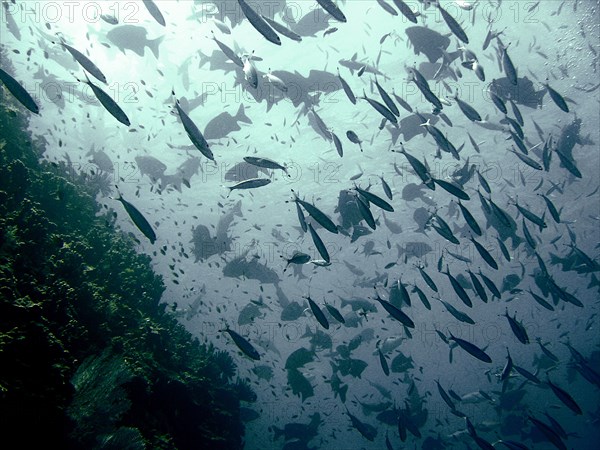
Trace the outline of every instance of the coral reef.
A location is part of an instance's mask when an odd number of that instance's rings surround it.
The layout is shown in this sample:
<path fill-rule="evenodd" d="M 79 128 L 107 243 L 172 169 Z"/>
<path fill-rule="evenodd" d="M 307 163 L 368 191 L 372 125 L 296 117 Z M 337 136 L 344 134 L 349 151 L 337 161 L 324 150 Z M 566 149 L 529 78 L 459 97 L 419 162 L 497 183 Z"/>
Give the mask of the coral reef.
<path fill-rule="evenodd" d="M 20 107 L 0 87 L 0 318 L 0 430 L 5 440 L 17 442 L 24 448 L 43 448 L 49 443 L 61 448 L 82 448 L 233 449 L 242 447 L 243 426 L 240 417 L 240 391 L 246 399 L 254 398 L 242 383 L 231 381 L 237 368 L 229 356 L 197 341 L 177 321 L 160 301 L 164 289 L 163 280 L 152 271 L 149 256 L 136 253 L 134 240 L 115 230 L 112 212 L 101 211 L 94 198 L 105 186 L 105 180 L 96 180 L 91 188 L 80 185 L 81 178 L 72 175 L 67 164 L 54 164 L 41 160 L 45 143 L 32 141 L 26 132 L 27 119 Z"/>

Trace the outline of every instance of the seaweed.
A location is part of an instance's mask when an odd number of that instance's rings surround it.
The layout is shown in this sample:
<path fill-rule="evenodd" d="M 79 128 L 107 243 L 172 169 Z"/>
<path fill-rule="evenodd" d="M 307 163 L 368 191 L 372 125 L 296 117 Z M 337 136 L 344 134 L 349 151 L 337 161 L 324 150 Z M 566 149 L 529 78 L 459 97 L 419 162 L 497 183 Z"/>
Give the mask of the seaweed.
<path fill-rule="evenodd" d="M 233 380 L 237 368 L 230 356 L 194 339 L 160 301 L 165 288 L 161 277 L 152 271 L 150 256 L 137 253 L 135 241 L 116 229 L 113 215 L 99 206 L 94 197 L 106 193 L 106 181 L 100 174 L 89 184 L 90 175 L 73 174 L 69 162 L 49 163 L 42 158 L 46 144 L 43 139 L 34 140 L 27 134 L 28 116 L 0 87 L 0 318 L 0 431 L 5 439 L 17 439 L 22 447 L 41 448 L 49 443 L 62 448 L 82 448 L 233 449 L 242 447 L 243 426 L 240 416 L 240 401 L 256 397 L 246 382 Z M 2 60 L 8 62 L 5 52 L 0 50 Z"/>

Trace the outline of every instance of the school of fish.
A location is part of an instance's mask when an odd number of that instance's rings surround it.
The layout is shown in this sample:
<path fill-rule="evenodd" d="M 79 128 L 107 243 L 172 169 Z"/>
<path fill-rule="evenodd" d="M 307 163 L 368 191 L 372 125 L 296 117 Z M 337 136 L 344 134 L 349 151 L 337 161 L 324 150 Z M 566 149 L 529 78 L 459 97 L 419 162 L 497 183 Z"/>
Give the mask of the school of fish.
<path fill-rule="evenodd" d="M 505 0 L 405 0 L 288 2 L 284 1 L 131 1 L 141 19 L 131 26 L 122 10 L 104 7 L 82 41 L 52 23 L 22 20 L 36 2 L 3 1 L 3 45 L 17 69 L 13 75 L 0 63 L 0 83 L 31 116 L 31 133 L 48 135 L 48 158 L 78 158 L 113 177 L 98 199 L 120 217 L 119 224 L 150 254 L 168 286 L 164 300 L 192 333 L 235 353 L 240 375 L 253 383 L 259 398 L 246 425 L 246 448 L 321 449 L 590 448 L 600 439 L 600 353 L 598 336 L 600 219 L 598 128 L 600 109 L 597 75 L 600 7 L 598 1 L 512 2 Z M 70 135 L 65 98 L 32 95 L 28 85 L 61 81 L 74 82 L 81 141 Z M 114 86 L 126 81 L 101 53 L 115 50 L 146 65 L 133 91 L 134 103 Z M 576 48 L 591 77 L 570 74 L 575 43 L 561 53 L 545 32 L 584 42 Z M 128 183 L 127 154 L 136 154 L 133 169 L 151 183 Z M 175 64 L 164 47 L 172 42 L 188 54 Z M 196 26 L 196 36 L 185 35 L 174 17 L 183 15 L 186 26 Z M 166 174 L 171 152 L 180 163 L 173 173 Z M 207 73 L 216 74 L 220 84 L 202 85 Z M 242 93 L 219 103 L 233 84 Z M 354 53 L 350 58 L 336 49 L 346 41 Z M 304 6 L 302 17 L 289 18 L 290 11 Z M 274 55 L 293 55 L 284 65 Z M 252 131 L 261 129 L 262 140 L 253 139 Z M 352 39 L 353 28 L 366 40 Z M 205 225 L 218 216 L 218 225 Z M 158 73 L 155 87 L 150 72 Z"/>

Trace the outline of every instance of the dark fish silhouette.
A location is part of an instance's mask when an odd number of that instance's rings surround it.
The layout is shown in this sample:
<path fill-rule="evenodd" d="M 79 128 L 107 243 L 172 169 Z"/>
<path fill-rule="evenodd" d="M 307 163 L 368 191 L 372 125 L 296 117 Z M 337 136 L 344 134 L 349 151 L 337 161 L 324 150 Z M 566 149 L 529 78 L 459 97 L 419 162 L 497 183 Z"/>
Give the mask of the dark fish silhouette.
<path fill-rule="evenodd" d="M 221 254 L 231 250 L 233 241 L 229 233 L 229 229 L 236 217 L 242 217 L 241 206 L 241 201 L 238 201 L 234 207 L 220 218 L 217 227 L 215 236 L 213 238 L 208 228 L 202 224 L 192 228 L 192 240 L 189 242 L 194 244 L 192 251 L 195 257 L 195 262 L 202 261 L 215 254 Z"/>
<path fill-rule="evenodd" d="M 271 179 L 267 178 L 253 178 L 255 179 L 250 179 L 239 182 L 231 186 L 227 186 L 227 188 L 230 191 L 228 195 L 234 190 L 240 190 L 253 189 L 265 186 L 271 183 Z"/>
<path fill-rule="evenodd" d="M 34 73 L 33 78 L 40 81 L 45 86 L 61 86 L 64 80 L 61 80 L 42 66 L 39 66 L 38 70 Z M 45 99 L 50 101 L 56 105 L 59 109 L 63 109 L 65 106 L 65 97 L 63 94 L 63 89 L 45 89 Z M 71 93 L 82 101 L 87 101 L 83 95 L 79 90 L 75 90 Z"/>
<path fill-rule="evenodd" d="M 266 39 L 272 43 L 277 45 L 281 45 L 281 41 L 279 36 L 277 34 L 266 21 L 262 18 L 261 14 L 254 9 L 243 0 L 237 0 L 241 10 L 253 27 Z"/>
<path fill-rule="evenodd" d="M 114 165 L 112 161 L 108 155 L 102 150 L 95 150 L 94 145 L 86 155 L 91 157 L 91 162 L 95 164 L 97 168 L 101 171 L 108 172 L 114 172 Z"/>
<path fill-rule="evenodd" d="M 0 69 L 0 80 L 6 87 L 10 92 L 22 105 L 35 114 L 39 114 L 39 107 L 31 96 L 23 86 L 16 80 L 4 70 Z"/>
<path fill-rule="evenodd" d="M 174 188 L 181 192 L 181 185 L 185 179 L 188 184 L 191 178 L 198 173 L 200 166 L 200 157 L 190 157 L 176 169 L 174 174 L 166 174 L 167 166 L 158 159 L 148 155 L 135 157 L 136 164 L 142 175 L 147 175 L 153 183 L 159 181 L 161 190 L 170 185 L 176 187 Z"/>
<path fill-rule="evenodd" d="M 486 352 L 468 341 L 456 337 L 450 332 L 450 337 L 447 339 L 452 340 L 458 344 L 461 348 L 476 358 L 482 361 L 491 364 L 492 360 Z"/>
<path fill-rule="evenodd" d="M 107 94 L 104 90 L 92 83 L 87 76 L 85 72 L 86 80 L 78 80 L 88 85 L 92 90 L 94 94 L 99 101 L 106 110 L 117 120 L 121 123 L 127 126 L 131 124 L 130 120 L 126 114 L 117 103 L 117 102 L 113 100 L 111 96 Z"/>
<path fill-rule="evenodd" d="M 577 118 L 575 118 L 571 123 L 562 129 L 555 146 L 557 152 L 570 161 L 574 161 L 573 156 L 573 150 L 576 144 L 583 145 L 596 145 L 593 141 L 588 138 L 585 138 L 580 135 L 582 120 Z"/>
<path fill-rule="evenodd" d="M 158 23 L 163 26 L 167 26 L 164 18 L 161 12 L 158 7 L 154 2 L 153 0 L 142 0 L 144 4 L 148 11 L 157 22 Z"/>
<path fill-rule="evenodd" d="M 119 22 L 117 18 L 113 15 L 105 14 L 103 14 L 99 17 L 107 23 L 113 25 L 117 25 Z"/>
<path fill-rule="evenodd" d="M 159 58 L 159 47 L 164 37 L 164 36 L 151 40 L 147 38 L 148 31 L 143 27 L 131 25 L 123 25 L 111 29 L 106 35 L 107 39 L 111 42 L 124 53 L 126 49 L 130 50 L 140 56 L 144 56 L 146 47 L 149 48 L 157 59 Z"/>
<path fill-rule="evenodd" d="M 408 27 L 405 31 L 414 49 L 414 54 L 419 55 L 422 53 L 426 55 L 430 63 L 434 63 L 442 57 L 444 52 L 450 44 L 450 39 L 447 37 L 429 28 L 420 26 L 414 26 L 412 27 Z"/>
<path fill-rule="evenodd" d="M 228 59 L 242 69 L 244 65 L 244 61 L 240 58 L 236 52 L 224 43 L 219 40 L 215 37 L 213 31 L 213 39 L 218 46 Z"/>
<path fill-rule="evenodd" d="M 358 430 L 361 435 L 370 441 L 374 441 L 374 440 L 377 435 L 377 429 L 371 425 L 361 421 L 355 416 L 350 413 L 346 407 L 348 416 L 350 417 L 352 425 L 356 430 Z"/>
<path fill-rule="evenodd" d="M 61 40 L 61 44 L 73 57 L 80 65 L 98 80 L 106 84 L 107 82 L 105 75 L 101 71 L 89 58 L 76 49 L 70 46 L 63 41 L 65 40 Z"/>
<path fill-rule="evenodd" d="M 384 74 L 375 67 L 366 63 L 360 62 L 357 58 L 358 56 L 356 52 L 351 59 L 342 59 L 338 61 L 340 65 L 349 69 L 352 74 L 354 74 L 354 71 L 361 71 L 382 76 L 387 79 L 390 78 Z"/>
<path fill-rule="evenodd" d="M 282 80 L 288 88 L 287 96 L 294 106 L 299 106 L 302 102 L 310 106 L 312 98 L 306 94 L 325 93 L 330 94 L 343 88 L 337 75 L 323 70 L 311 69 L 306 77 L 297 71 L 291 72 L 283 70 L 274 70 L 271 73 Z"/>
<path fill-rule="evenodd" d="M 236 332 L 228 328 L 220 331 L 228 333 L 234 342 L 237 346 L 243 353 L 249 357 L 254 360 L 260 360 L 260 355 L 256 349 L 252 345 L 248 340 Z"/>
<path fill-rule="evenodd" d="M 299 440 L 297 441 L 306 443 L 318 435 L 318 427 L 322 422 L 319 412 L 310 415 L 310 421 L 308 424 L 298 423 L 288 423 L 284 425 L 283 430 L 273 425 L 274 440 L 278 440 L 281 436 L 286 441 Z"/>
<path fill-rule="evenodd" d="M 312 106 L 318 106 L 321 93 L 330 93 L 338 90 L 342 88 L 341 84 L 337 76 L 327 71 L 317 70 L 312 69 L 306 77 L 297 71 L 292 73 L 292 72 L 281 70 L 275 70 L 270 73 L 280 79 L 288 89 L 288 92 L 284 93 L 263 77 L 264 72 L 257 71 L 257 89 L 251 88 L 246 89 L 246 95 L 252 96 L 257 103 L 266 102 L 268 111 L 276 104 L 283 100 L 290 102 L 296 107 L 303 105 L 302 113 L 306 113 Z M 236 85 L 248 86 L 242 71 L 236 71 Z"/>
<path fill-rule="evenodd" d="M 258 178 L 260 173 L 268 175 L 268 170 L 256 166 L 245 162 L 243 162 L 235 165 L 228 170 L 227 171 L 224 176 L 225 181 L 229 181 L 238 182 L 254 178 Z"/>
<path fill-rule="evenodd" d="M 167 170 L 167 166 L 155 157 L 147 155 L 135 157 L 136 164 L 142 175 L 146 175 L 154 182 L 158 181 L 163 177 L 166 170 Z"/>
<path fill-rule="evenodd" d="M 541 108 L 544 96 L 548 90 L 544 89 L 536 91 L 534 87 L 533 82 L 526 77 L 517 78 L 517 84 L 513 85 L 511 81 L 506 77 L 494 80 L 490 85 L 490 91 L 505 101 L 512 100 L 516 103 L 532 108 Z"/>
<path fill-rule="evenodd" d="M 280 316 L 280 320 L 285 321 L 293 321 L 297 319 L 303 315 L 304 308 L 297 302 L 291 302 L 283 308 Z"/>
<path fill-rule="evenodd" d="M 322 327 L 326 329 L 329 329 L 329 323 L 325 315 L 318 305 L 309 297 L 306 297 L 308 301 L 310 308 L 314 315 L 317 320 Z"/>
<path fill-rule="evenodd" d="M 202 261 L 215 254 L 219 254 L 225 251 L 224 247 L 220 247 L 218 242 L 212 237 L 208 228 L 203 225 L 198 225 L 192 228 L 192 239 L 190 242 L 194 244 L 192 252 L 195 256 L 195 262 Z"/>
<path fill-rule="evenodd" d="M 261 17 L 274 29 L 274 31 L 285 36 L 290 39 L 298 42 L 302 42 L 302 37 L 288 28 L 284 25 L 269 18 L 264 16 Z"/>
<path fill-rule="evenodd" d="M 236 63 L 232 62 L 231 59 L 220 50 L 213 50 L 213 52 L 209 55 L 200 54 L 202 60 L 209 63 L 209 70 L 222 70 L 226 73 L 233 71 L 235 71 L 239 68 Z"/>
<path fill-rule="evenodd" d="M 180 103 L 183 109 L 189 113 L 199 106 L 204 105 L 209 94 L 205 92 L 201 95 L 197 97 L 189 99 L 185 97 L 180 98 Z"/>
<path fill-rule="evenodd" d="M 307 116 L 309 124 L 317 134 L 327 141 L 333 140 L 333 136 L 329 129 L 325 123 L 313 108 Z"/>
<path fill-rule="evenodd" d="M 196 124 L 182 108 L 181 108 L 179 100 L 176 98 L 175 106 L 182 124 L 190 140 L 199 151 L 207 158 L 214 161 L 214 156 L 207 141 L 203 135 L 199 130 Z M 175 96 L 174 90 L 172 92 L 173 96 Z"/>
<path fill-rule="evenodd" d="M 18 26 L 13 16 L 19 17 L 16 12 L 13 8 L 18 8 L 17 4 L 11 4 L 5 0 L 2 4 L 5 11 L 3 15 L 6 21 L 7 28 L 13 35 L 17 40 L 21 41 L 21 34 Z"/>
<path fill-rule="evenodd" d="M 345 23 L 347 20 L 343 13 L 332 0 L 317 0 L 317 3 L 326 11 L 333 17 L 337 20 Z"/>
<path fill-rule="evenodd" d="M 196 0 L 195 3 L 202 4 L 210 4 L 210 10 L 213 11 L 213 7 L 217 9 L 217 13 L 211 16 L 223 22 L 226 22 L 226 17 L 230 21 L 233 27 L 237 26 L 243 21 L 245 17 L 237 6 L 228 1 L 222 2 L 215 2 L 207 0 Z M 274 1 L 268 0 L 251 0 L 250 4 L 255 11 L 260 14 L 272 19 L 279 13 L 284 11 L 286 7 L 286 0 L 280 0 Z M 191 18 L 202 20 L 205 18 L 200 15 L 195 15 Z M 205 14 L 205 10 L 204 7 L 199 9 L 201 14 Z M 313 15 L 312 11 L 308 14 Z"/>
<path fill-rule="evenodd" d="M 314 396 L 314 389 L 309 381 L 301 372 L 296 369 L 288 369 L 287 372 L 288 384 L 292 389 L 292 393 L 301 397 L 302 401 Z"/>
<path fill-rule="evenodd" d="M 407 257 L 413 257 L 419 259 L 423 258 L 425 256 L 429 253 L 433 251 L 433 249 L 428 243 L 424 242 L 414 241 L 404 242 L 396 244 L 398 252 L 398 258 L 400 259 L 404 254 Z"/>
<path fill-rule="evenodd" d="M 329 22 L 332 16 L 322 13 L 311 10 L 297 21 L 299 22 L 289 24 L 292 31 L 303 37 L 316 36 L 320 32 L 327 29 L 330 25 Z"/>
<path fill-rule="evenodd" d="M 254 279 L 262 283 L 276 285 L 281 281 L 277 273 L 263 264 L 258 262 L 257 259 L 253 258 L 249 261 L 246 260 L 246 255 L 243 255 L 232 260 L 225 265 L 223 269 L 223 275 L 227 277 L 236 278 Z"/>
<path fill-rule="evenodd" d="M 141 212 L 137 208 L 127 201 L 118 193 L 118 197 L 114 198 L 120 202 L 121 202 L 126 211 L 138 229 L 149 239 L 153 245 L 156 239 L 156 234 L 147 220 Z"/>
<path fill-rule="evenodd" d="M 461 26 L 452 15 L 445 10 L 438 2 L 437 5 L 442 17 L 454 35 L 464 43 L 469 45 L 469 40 L 465 32 Z"/>
<path fill-rule="evenodd" d="M 241 128 L 239 123 L 243 123 L 252 124 L 251 119 L 246 116 L 244 107 L 241 103 L 235 116 L 233 116 L 227 112 L 223 112 L 211 120 L 207 123 L 203 134 L 205 139 L 214 140 L 220 139 L 226 137 L 231 133 L 235 131 L 239 131 Z"/>
<path fill-rule="evenodd" d="M 402 118 L 399 122 L 399 127 L 395 127 L 391 125 L 386 127 L 390 132 L 392 136 L 392 142 L 396 143 L 401 134 L 403 137 L 402 141 L 405 142 L 409 141 L 417 135 L 425 136 L 427 132 L 426 128 L 420 125 L 429 119 L 431 125 L 435 125 L 439 120 L 438 116 L 430 114 L 414 114 Z"/>

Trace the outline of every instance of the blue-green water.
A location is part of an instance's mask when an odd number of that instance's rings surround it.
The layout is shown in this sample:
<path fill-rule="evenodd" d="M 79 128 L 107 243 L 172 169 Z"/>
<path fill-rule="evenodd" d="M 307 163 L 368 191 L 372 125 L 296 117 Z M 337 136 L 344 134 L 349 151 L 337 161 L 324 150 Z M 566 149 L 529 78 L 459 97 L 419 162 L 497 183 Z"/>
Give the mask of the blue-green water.
<path fill-rule="evenodd" d="M 48 141 L 44 159 L 69 162 L 74 172 L 86 172 L 103 187 L 96 200 L 117 212 L 122 230 L 135 236 L 168 286 L 163 299 L 192 334 L 234 354 L 241 373 L 258 393 L 258 400 L 248 406 L 261 414 L 246 424 L 245 448 L 384 448 L 387 434 L 394 448 L 434 448 L 431 438 L 450 448 L 477 448 L 464 423 L 440 397 L 435 381 L 462 396 L 482 391 L 454 404 L 474 425 L 478 435 L 492 443 L 507 438 L 535 448 L 552 448 L 527 418 L 528 414 L 547 423 L 546 411 L 571 434 L 565 442 L 568 448 L 593 448 L 598 439 L 598 388 L 575 371 L 567 343 L 582 353 L 593 370 L 600 371 L 597 333 L 599 210 L 598 2 L 503 2 L 478 1 L 469 12 L 448 1 L 441 5 L 463 25 L 470 44 L 458 42 L 436 7 L 407 1 L 420 14 L 416 26 L 400 14 L 394 17 L 374 1 L 338 2 L 348 22 L 335 21 L 316 2 L 253 2 L 248 5 L 302 35 L 301 43 L 281 36 L 281 46 L 266 41 L 246 19 L 237 2 L 157 1 L 167 25 L 160 26 L 141 2 L 19 2 L 5 6 L 0 37 L 19 80 L 40 104 L 41 114 L 30 119 L 30 132 Z M 392 213 L 370 204 L 377 229 L 354 240 L 352 226 L 335 235 L 311 222 L 327 247 L 332 265 L 283 268 L 296 250 L 321 260 L 310 234 L 300 229 L 291 189 L 342 225 L 337 207 L 340 192 L 356 185 L 386 199 L 380 176 L 393 188 Z M 541 100 L 519 84 L 515 99 L 524 120 L 523 130 L 530 157 L 542 165 L 542 147 L 565 144 L 567 126 L 582 120 L 572 156 L 582 178 L 573 177 L 553 150 L 548 170 L 534 170 L 508 151 L 515 145 L 504 117 L 489 98 L 490 81 L 504 77 L 496 38 L 485 51 L 481 49 L 489 30 L 498 31 L 520 79 L 527 78 Z M 433 92 L 445 103 L 435 126 L 460 152 L 458 160 L 442 150 L 426 131 L 409 139 L 407 125 L 379 127 L 383 116 L 360 97 L 354 106 L 341 88 L 337 70 L 355 93 L 383 103 L 374 82 L 403 98 L 415 112 L 429 114 L 433 110 L 409 74 L 414 66 L 425 75 Z M 471 199 L 463 202 L 484 231 L 477 239 L 500 265 L 494 271 L 479 254 L 454 197 L 439 187 L 413 192 L 422 182 L 400 152 L 402 141 L 410 154 L 427 163 L 432 177 L 457 182 L 459 168 L 475 166 L 490 184 L 492 200 L 516 222 L 508 231 L 483 211 L 477 189 L 488 199 L 474 172 L 462 187 Z M 59 38 L 88 56 L 108 79 L 106 86 L 90 77 L 118 103 L 132 123 L 126 127 L 108 113 L 81 79 L 84 71 L 58 43 Z M 436 80 L 424 54 L 416 55 L 405 29 L 423 25 L 450 39 L 446 47 L 450 70 Z M 257 173 L 271 184 L 248 191 L 226 189 L 236 183 L 227 173 L 246 156 L 261 156 L 286 165 L 289 177 L 279 170 Z M 373 284 L 386 300 L 399 280 L 408 286 L 413 305 L 401 308 L 416 323 L 410 334 L 374 300 Z M 400 441 L 395 412 L 389 421 L 359 404 L 387 403 L 387 409 L 407 407 L 422 436 Z M 216 162 L 211 162 L 193 147 L 177 114 L 171 90 L 208 141 Z M 148 219 L 158 238 L 152 246 L 116 200 L 114 187 Z M 309 440 L 290 435 L 287 444 L 272 431 L 291 422 L 307 423 L 317 411 L 322 421 Z M 583 303 L 583 309 L 546 290 L 553 312 L 536 303 L 528 290 L 542 296 L 541 280 L 552 280 Z M 485 303 L 475 294 L 467 269 L 489 276 L 503 294 Z M 435 330 L 470 341 L 491 356 L 492 363 L 481 362 L 458 347 L 450 351 Z M 440 297 L 473 318 L 474 326 L 455 320 L 420 275 L 415 264 L 422 263 L 438 287 Z M 325 310 L 324 303 L 335 306 L 347 319 L 343 326 L 328 314 L 329 330 L 318 323 L 303 296 L 309 296 Z M 243 70 L 223 54 L 212 35 L 259 71 L 258 88 L 248 85 Z M 260 353 L 259 363 L 245 357 L 221 330 L 226 324 L 247 338 Z M 451 244 L 423 222 L 435 211 L 449 224 L 460 244 Z M 513 370 L 506 384 L 499 381 L 508 348 L 514 364 L 538 374 L 538 386 Z M 584 414 L 576 415 L 548 388 L 546 375 L 574 397 Z M 460 46 L 474 52 L 485 72 L 485 82 L 461 64 Z M 387 339 L 400 336 L 404 340 L 385 354 L 393 372 L 384 375 L 376 349 Z M 289 355 L 302 347 L 314 352 L 313 359 L 294 371 L 285 365 Z M 472 123 L 457 106 L 454 94 L 478 110 L 487 126 Z M 505 311 L 523 323 L 531 343 L 522 345 L 511 331 Z M 474 305 L 465 306 L 438 265 L 459 279 Z M 353 427 L 346 410 L 378 431 L 371 443 Z M 225 265 L 242 257 L 278 282 Z M 566 99 L 570 112 L 563 112 L 545 91 L 545 80 Z M 550 274 L 545 278 L 537 258 L 524 236 L 523 222 L 533 236 L 539 256 Z M 514 204 L 543 217 L 546 229 L 522 218 Z M 343 300 L 368 299 L 374 311 L 353 310 Z M 555 222 L 539 194 L 545 194 L 560 211 L 560 223 Z M 290 321 L 281 319 L 290 302 L 299 302 L 299 316 Z M 337 376 L 348 388 L 345 404 L 332 390 Z M 194 239 L 193 229 L 204 224 L 215 241 Z M 354 377 L 343 368 L 358 359 L 368 365 Z M 270 71 L 285 83 L 286 93 L 261 76 Z M 325 333 L 324 346 L 312 344 L 306 330 Z M 432 304 L 429 311 L 411 288 L 416 283 Z M 496 241 L 499 234 L 504 238 L 512 260 L 507 262 Z M 543 355 L 537 338 L 558 358 L 558 363 Z M 98 13 L 114 15 L 120 23 L 114 26 L 99 18 Z M 344 154 L 340 158 L 329 132 L 340 138 Z M 362 150 L 345 136 L 350 129 L 360 138 Z M 124 43 L 110 33 L 126 25 Z M 261 365 L 272 368 L 272 378 L 259 377 Z M 236 126 L 219 114 L 239 114 Z M 413 362 L 393 365 L 400 352 Z M 399 121 L 413 115 L 399 105 Z M 305 383 L 304 400 L 292 391 Z M 591 258 L 592 263 L 570 248 L 571 243 Z M 505 391 L 525 394 L 517 403 Z M 326 125 L 317 126 L 313 109 Z M 472 261 L 466 264 L 448 252 Z"/>

